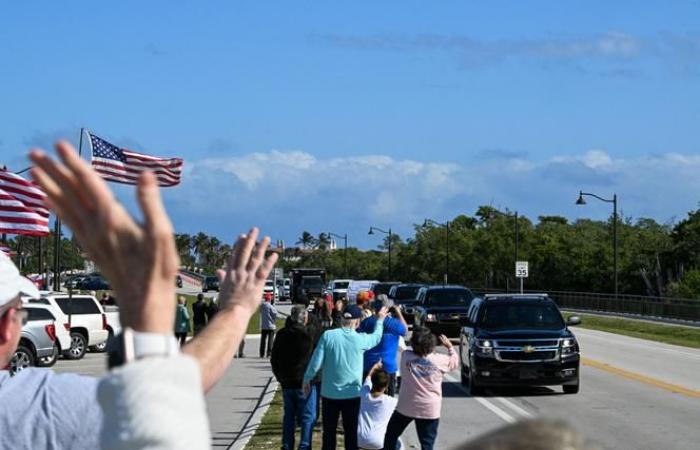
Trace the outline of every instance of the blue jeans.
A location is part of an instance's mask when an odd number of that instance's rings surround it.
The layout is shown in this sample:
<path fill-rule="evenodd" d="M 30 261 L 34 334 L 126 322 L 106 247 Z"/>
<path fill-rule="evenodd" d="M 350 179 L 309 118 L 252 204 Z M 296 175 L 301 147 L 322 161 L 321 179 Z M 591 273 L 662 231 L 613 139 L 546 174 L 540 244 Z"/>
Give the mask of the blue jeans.
<path fill-rule="evenodd" d="M 395 410 L 390 419 L 385 437 L 384 446 L 384 450 L 393 450 L 397 448 L 398 443 L 398 439 L 410 423 L 415 420 L 416 424 L 416 429 L 422 450 L 432 450 L 437 436 L 438 427 L 439 423 L 439 419 L 425 419 L 411 418 L 403 415 Z"/>
<path fill-rule="evenodd" d="M 284 408 L 282 450 L 294 450 L 296 424 L 299 423 L 301 428 L 299 450 L 311 450 L 313 428 L 316 418 L 317 391 L 315 386 L 311 384 L 311 390 L 309 396 L 305 398 L 302 389 L 283 389 L 283 398 Z"/>

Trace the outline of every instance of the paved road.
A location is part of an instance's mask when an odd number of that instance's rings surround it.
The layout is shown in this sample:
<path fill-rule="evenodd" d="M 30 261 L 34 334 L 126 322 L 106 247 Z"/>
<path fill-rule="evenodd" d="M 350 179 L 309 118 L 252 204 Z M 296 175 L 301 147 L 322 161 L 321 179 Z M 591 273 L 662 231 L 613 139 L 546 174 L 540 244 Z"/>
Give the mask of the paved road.
<path fill-rule="evenodd" d="M 584 357 L 612 365 L 623 370 L 618 372 L 613 369 L 582 365 L 581 393 L 574 395 L 562 395 L 560 387 L 491 390 L 486 397 L 470 398 L 459 383 L 459 371 L 452 372 L 443 386 L 444 400 L 437 448 L 449 448 L 483 433 L 517 420 L 532 417 L 562 418 L 569 421 L 604 449 L 669 449 L 685 450 L 699 448 L 700 436 L 700 398 L 685 394 L 672 392 L 667 384 L 677 385 L 697 392 L 700 369 L 700 351 L 681 347 L 672 346 L 601 332 L 577 329 L 576 333 L 581 343 Z M 420 448 L 412 426 L 404 438 L 408 448 Z M 627 378 L 635 374 L 654 378 L 641 381 Z"/>

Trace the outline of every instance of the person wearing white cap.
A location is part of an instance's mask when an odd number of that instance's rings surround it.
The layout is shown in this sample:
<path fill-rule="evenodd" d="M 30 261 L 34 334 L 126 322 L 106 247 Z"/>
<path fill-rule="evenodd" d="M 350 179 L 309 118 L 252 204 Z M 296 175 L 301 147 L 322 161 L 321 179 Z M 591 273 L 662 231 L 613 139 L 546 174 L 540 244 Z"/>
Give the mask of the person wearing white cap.
<path fill-rule="evenodd" d="M 97 379 L 69 374 L 55 375 L 51 370 L 28 368 L 12 376 L 9 370 L 9 364 L 20 339 L 22 326 L 27 314 L 22 308 L 21 295 L 38 297 L 39 293 L 34 284 L 20 274 L 17 268 L 7 255 L 0 252 L 0 431 L 0 449 L 43 448 L 94 448 L 98 445 L 97 432 L 101 426 L 102 414 L 96 401 Z M 92 430 L 92 432 L 80 432 L 80 430 Z"/>

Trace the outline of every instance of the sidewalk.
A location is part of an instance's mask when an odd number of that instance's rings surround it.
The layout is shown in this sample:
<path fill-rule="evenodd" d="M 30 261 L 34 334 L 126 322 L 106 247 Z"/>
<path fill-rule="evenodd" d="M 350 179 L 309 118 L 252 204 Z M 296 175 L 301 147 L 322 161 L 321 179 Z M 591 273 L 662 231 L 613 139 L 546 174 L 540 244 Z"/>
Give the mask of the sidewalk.
<path fill-rule="evenodd" d="M 246 341 L 246 358 L 234 360 L 228 371 L 215 387 L 206 396 L 206 401 L 212 436 L 212 448 L 237 450 L 242 449 L 262 417 L 270 402 L 276 388 L 276 383 L 271 371 L 269 359 L 260 359 L 258 355 L 259 337 L 248 337 Z"/>

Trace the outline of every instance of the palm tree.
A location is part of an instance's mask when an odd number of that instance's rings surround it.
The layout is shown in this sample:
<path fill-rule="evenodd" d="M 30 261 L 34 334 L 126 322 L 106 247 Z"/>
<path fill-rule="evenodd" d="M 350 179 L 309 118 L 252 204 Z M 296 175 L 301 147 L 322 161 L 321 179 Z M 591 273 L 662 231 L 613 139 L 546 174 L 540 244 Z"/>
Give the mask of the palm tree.
<path fill-rule="evenodd" d="M 175 234 L 176 247 L 181 260 L 181 263 L 186 266 L 192 265 L 193 259 L 191 254 L 192 238 L 189 234 L 183 233 L 181 234 Z"/>
<path fill-rule="evenodd" d="M 318 245 L 318 249 L 325 250 L 330 246 L 331 240 L 329 235 L 325 233 L 320 233 L 317 241 Z"/>
<path fill-rule="evenodd" d="M 313 248 L 317 245 L 317 241 L 316 238 L 314 238 L 312 234 L 307 231 L 304 231 L 299 239 L 296 243 L 296 245 L 301 245 L 303 249 Z"/>
<path fill-rule="evenodd" d="M 202 232 L 200 232 L 192 238 L 192 245 L 196 256 L 195 261 L 200 264 L 204 263 L 205 257 L 209 247 L 209 236 Z"/>

